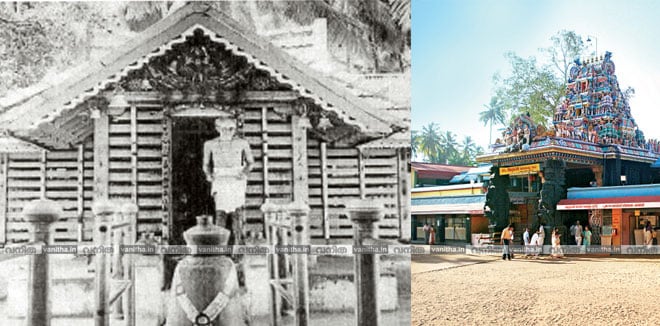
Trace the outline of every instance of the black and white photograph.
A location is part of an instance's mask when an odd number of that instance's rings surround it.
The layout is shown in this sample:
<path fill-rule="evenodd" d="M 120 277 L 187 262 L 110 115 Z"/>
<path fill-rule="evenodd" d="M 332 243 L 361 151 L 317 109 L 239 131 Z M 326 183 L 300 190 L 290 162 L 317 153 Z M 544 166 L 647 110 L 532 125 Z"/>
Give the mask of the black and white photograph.
<path fill-rule="evenodd" d="M 410 0 L 319 0 L 285 1 L 228 0 L 224 1 L 166 1 L 0 2 L 0 325 L 155 325 L 184 326 L 221 325 L 409 325 L 411 321 L 411 204 L 411 140 L 410 129 L 411 17 Z"/>

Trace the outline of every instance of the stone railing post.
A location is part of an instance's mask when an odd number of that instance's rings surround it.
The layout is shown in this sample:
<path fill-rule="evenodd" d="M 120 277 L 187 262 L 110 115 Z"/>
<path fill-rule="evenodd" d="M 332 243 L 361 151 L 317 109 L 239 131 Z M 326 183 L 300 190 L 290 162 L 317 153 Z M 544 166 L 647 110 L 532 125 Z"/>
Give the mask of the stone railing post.
<path fill-rule="evenodd" d="M 276 205 L 268 202 L 261 205 L 261 210 L 264 214 L 266 237 L 267 237 L 269 246 L 277 246 L 279 241 L 278 236 L 277 216 L 279 213 L 279 207 Z M 270 284 L 271 292 L 271 307 L 272 305 L 271 316 L 273 325 L 281 325 L 282 321 L 280 310 L 282 306 L 281 298 L 272 284 Z M 269 255 L 269 274 L 271 282 L 279 280 L 279 260 L 278 255 L 274 254 Z"/>
<path fill-rule="evenodd" d="M 120 280 L 124 278 L 124 265 L 125 267 L 124 257 L 121 250 L 121 246 L 125 243 L 123 241 L 126 233 L 123 228 L 113 229 L 111 227 L 111 244 L 113 248 L 113 252 L 111 262 L 111 279 L 116 280 Z M 124 310 L 122 297 L 121 296 L 114 301 L 112 312 L 112 318 L 120 320 L 124 319 Z M 112 219 L 112 223 L 120 223 L 124 222 L 126 218 L 121 209 L 117 214 L 113 214 Z"/>
<path fill-rule="evenodd" d="M 136 326 L 136 313 L 135 300 L 136 296 L 135 269 L 135 254 L 124 255 L 124 277 L 131 281 L 131 286 L 126 291 L 124 303 L 124 311 L 126 314 L 126 326 Z M 135 203 L 129 202 L 121 206 L 121 211 L 124 217 L 124 220 L 130 220 L 130 227 L 125 232 L 124 244 L 135 245 L 137 241 L 137 219 L 138 207 Z"/>
<path fill-rule="evenodd" d="M 31 255 L 29 257 L 30 270 L 27 281 L 28 293 L 27 292 L 28 303 L 26 319 L 28 326 L 35 326 L 50 325 L 49 289 L 50 285 L 49 270 L 49 258 L 48 254 L 42 252 L 41 254 Z M 58 219 L 61 214 L 61 208 L 56 202 L 45 199 L 40 199 L 30 202 L 23 210 L 23 215 L 26 222 L 31 223 L 33 228 L 30 241 L 35 245 L 47 245 L 49 241 L 49 231 L 50 225 Z"/>
<path fill-rule="evenodd" d="M 309 325 L 309 304 L 308 295 L 309 291 L 308 264 L 307 255 L 296 254 L 292 256 L 293 258 L 293 274 L 294 280 L 293 284 L 294 288 L 295 322 L 295 326 L 305 326 Z M 294 202 L 287 208 L 292 218 L 292 231 L 293 245 L 297 246 L 310 245 L 309 222 L 309 207 L 303 203 L 299 202 Z"/>
<path fill-rule="evenodd" d="M 109 294 L 108 271 L 108 266 L 109 258 L 105 251 L 111 243 L 110 235 L 113 216 L 117 210 L 114 203 L 107 200 L 99 200 L 93 204 L 92 210 L 95 217 L 95 222 L 93 240 L 96 248 L 102 248 L 101 252 L 97 252 L 95 256 L 95 299 L 94 320 L 95 326 L 105 326 L 109 325 L 109 317 L 108 313 L 109 309 L 108 292 Z"/>
<path fill-rule="evenodd" d="M 359 252 L 354 254 L 355 270 L 355 283 L 357 294 L 356 310 L 357 314 L 356 325 L 380 325 L 380 317 L 377 290 L 379 276 L 378 257 L 376 254 L 364 254 Z M 374 244 L 367 239 L 377 239 L 377 232 L 375 222 L 379 221 L 383 215 L 383 205 L 365 200 L 358 200 L 346 204 L 350 219 L 354 222 L 354 246 L 361 247 L 367 244 Z"/>

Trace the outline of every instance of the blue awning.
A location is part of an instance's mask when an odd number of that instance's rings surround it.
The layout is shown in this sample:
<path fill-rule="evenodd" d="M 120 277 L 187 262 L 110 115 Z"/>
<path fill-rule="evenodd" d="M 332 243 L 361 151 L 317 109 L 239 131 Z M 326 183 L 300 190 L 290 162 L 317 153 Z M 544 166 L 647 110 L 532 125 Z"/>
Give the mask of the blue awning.
<path fill-rule="evenodd" d="M 660 158 L 657 159 L 659 160 L 657 160 L 652 164 L 651 165 L 652 168 L 660 168 Z"/>
<path fill-rule="evenodd" d="M 411 198 L 411 211 L 413 215 L 434 214 L 475 214 L 480 215 L 484 213 L 484 206 L 486 198 L 486 195 L 467 195 L 463 196 L 432 197 L 424 198 Z"/>

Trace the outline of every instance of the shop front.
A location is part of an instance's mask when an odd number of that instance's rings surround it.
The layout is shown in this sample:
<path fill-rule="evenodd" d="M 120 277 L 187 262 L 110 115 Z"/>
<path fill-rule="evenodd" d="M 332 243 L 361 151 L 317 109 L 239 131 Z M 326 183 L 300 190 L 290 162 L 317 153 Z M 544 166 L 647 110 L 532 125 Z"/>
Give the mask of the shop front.
<path fill-rule="evenodd" d="M 484 216 L 485 195 L 466 195 L 464 196 L 432 197 L 422 198 L 412 198 L 412 243 L 424 243 L 425 239 L 424 227 L 425 223 L 434 228 L 435 234 L 435 240 L 434 244 L 465 244 L 470 243 L 472 233 L 488 233 L 488 218 Z"/>
<path fill-rule="evenodd" d="M 609 187 L 587 188 L 568 188 L 568 198 L 560 201 L 557 206 L 558 211 L 567 211 L 569 215 L 574 216 L 586 215 L 588 219 L 588 224 L 592 229 L 594 239 L 593 244 L 612 245 L 644 245 L 644 229 L 648 221 L 654 230 L 660 229 L 660 184 L 644 185 Z M 657 244 L 657 240 L 653 238 L 653 244 Z"/>

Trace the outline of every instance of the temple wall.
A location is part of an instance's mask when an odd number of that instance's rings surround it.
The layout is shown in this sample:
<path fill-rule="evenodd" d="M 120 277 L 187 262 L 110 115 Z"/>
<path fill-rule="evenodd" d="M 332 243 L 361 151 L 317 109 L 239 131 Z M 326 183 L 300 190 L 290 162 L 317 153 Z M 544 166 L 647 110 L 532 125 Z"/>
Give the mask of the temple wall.
<path fill-rule="evenodd" d="M 98 141 L 94 149 L 94 136 L 88 138 L 83 148 L 28 154 L 8 154 L 0 170 L 0 190 L 5 189 L 5 203 L 0 205 L 0 224 L 5 226 L 0 242 L 20 242 L 27 241 L 29 236 L 27 223 L 22 222 L 21 211 L 27 202 L 43 197 L 55 200 L 63 206 L 64 214 L 54 228 L 54 240 L 60 242 L 75 242 L 78 238 L 78 219 L 82 217 L 84 224 L 83 240 L 91 240 L 93 220 L 91 204 L 99 194 L 106 193 L 109 198 L 134 201 L 139 205 L 138 231 L 169 235 L 173 220 L 171 178 L 172 132 L 175 127 L 164 112 L 162 103 L 148 96 L 141 100 L 131 99 L 132 108 L 110 111 L 107 124 L 100 132 L 107 134 L 107 140 Z M 306 136 L 307 168 L 306 185 L 294 185 L 294 128 L 292 103 L 260 101 L 244 105 L 241 109 L 243 128 L 239 130 L 250 144 L 256 164 L 249 175 L 245 211 L 248 231 L 263 232 L 263 218 L 260 208 L 266 198 L 275 204 L 292 202 L 296 187 L 304 187 L 310 209 L 311 238 L 347 239 L 353 236 L 352 224 L 343 208 L 347 200 L 360 198 L 381 200 L 386 203 L 385 216 L 379 224 L 379 237 L 384 238 L 399 238 L 400 216 L 407 215 L 408 200 L 403 188 L 408 177 L 398 151 L 394 149 L 365 149 L 361 156 L 355 146 L 326 144 L 310 131 Z M 95 158 L 98 153 L 107 153 L 107 181 L 104 181 Z M 92 126 L 98 120 L 89 119 Z M 103 191 L 94 191 L 106 187 Z"/>

